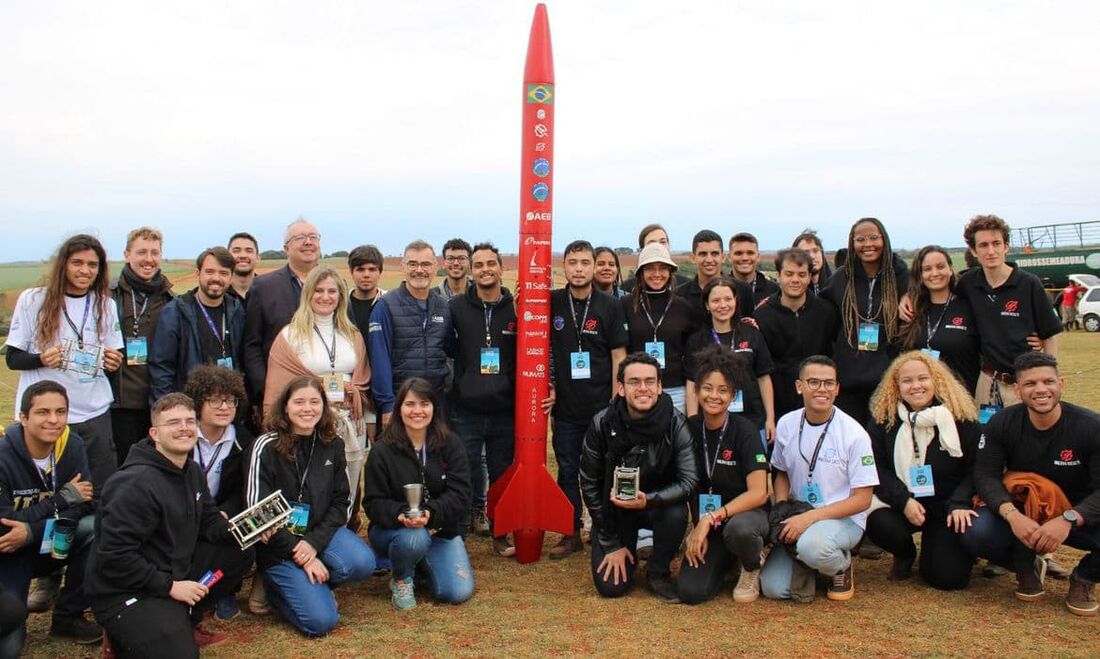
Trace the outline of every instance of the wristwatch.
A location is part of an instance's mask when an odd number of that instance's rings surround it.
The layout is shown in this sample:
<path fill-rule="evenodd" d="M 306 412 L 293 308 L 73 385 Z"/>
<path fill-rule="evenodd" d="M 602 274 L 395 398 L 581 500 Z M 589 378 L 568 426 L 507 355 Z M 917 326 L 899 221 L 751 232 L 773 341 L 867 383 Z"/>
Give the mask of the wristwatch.
<path fill-rule="evenodd" d="M 1069 522 L 1074 528 L 1078 525 L 1080 518 L 1079 514 L 1073 509 L 1069 509 L 1062 513 L 1062 518 Z"/>

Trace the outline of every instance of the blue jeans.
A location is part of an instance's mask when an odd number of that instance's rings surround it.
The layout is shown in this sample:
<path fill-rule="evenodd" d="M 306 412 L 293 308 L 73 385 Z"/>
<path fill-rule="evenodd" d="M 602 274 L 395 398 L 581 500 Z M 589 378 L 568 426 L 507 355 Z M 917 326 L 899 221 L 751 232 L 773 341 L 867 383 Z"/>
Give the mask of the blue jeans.
<path fill-rule="evenodd" d="M 822 520 L 811 524 L 795 543 L 798 559 L 808 567 L 830 577 L 848 568 L 851 562 L 851 550 L 860 542 L 864 531 L 849 518 Z M 789 599 L 794 560 L 788 552 L 776 546 L 770 553 L 761 571 L 761 590 L 765 597 L 773 599 Z"/>
<path fill-rule="evenodd" d="M 452 428 L 461 439 L 466 449 L 471 472 L 473 496 L 472 508 L 483 508 L 486 504 L 486 489 L 484 483 L 480 483 L 482 458 L 483 452 L 490 485 L 500 478 L 513 462 L 515 437 L 514 428 L 514 412 L 511 408 L 502 413 L 491 414 L 470 410 L 457 401 L 453 401 L 449 409 Z"/>
<path fill-rule="evenodd" d="M 962 547 L 971 554 L 1018 572 L 1030 569 L 1036 554 L 1016 538 L 1007 522 L 987 506 L 978 509 L 978 516 L 972 519 L 972 526 L 961 535 Z M 1074 571 L 1077 577 L 1093 583 L 1100 582 L 1100 525 L 1093 525 L 1072 529 L 1064 544 L 1088 552 L 1081 560 Z"/>
<path fill-rule="evenodd" d="M 574 535 L 580 529 L 582 502 L 579 484 L 579 465 L 583 441 L 589 422 L 556 417 L 553 421 L 552 443 L 558 468 L 557 483 L 573 506 L 573 523 Z"/>
<path fill-rule="evenodd" d="M 392 563 L 392 579 L 399 580 L 413 577 L 418 565 L 422 565 L 430 581 L 433 598 L 441 602 L 453 604 L 463 603 L 472 596 L 474 589 L 472 569 L 462 537 L 444 538 L 429 534 L 425 528 L 412 529 L 408 528 L 386 529 L 373 524 L 369 530 L 369 540 L 380 554 L 389 558 Z"/>
<path fill-rule="evenodd" d="M 329 572 L 329 582 L 311 584 L 304 570 L 291 561 L 283 561 L 264 570 L 264 577 L 268 597 L 272 605 L 303 634 L 313 637 L 325 635 L 338 623 L 339 617 L 332 589 L 347 582 L 364 580 L 372 575 L 376 567 L 376 559 L 373 550 L 355 534 L 345 527 L 341 527 L 336 532 L 325 549 L 318 555 Z"/>

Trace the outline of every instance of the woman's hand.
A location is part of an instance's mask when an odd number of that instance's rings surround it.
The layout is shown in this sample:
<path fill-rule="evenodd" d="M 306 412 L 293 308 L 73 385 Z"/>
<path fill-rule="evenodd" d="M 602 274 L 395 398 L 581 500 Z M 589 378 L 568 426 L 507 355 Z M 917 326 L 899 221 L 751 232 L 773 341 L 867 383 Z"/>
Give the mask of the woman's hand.
<path fill-rule="evenodd" d="M 914 498 L 910 498 L 906 503 L 903 511 L 906 518 L 912 525 L 919 527 L 923 526 L 926 518 L 926 512 L 924 507 L 918 502 Z"/>
<path fill-rule="evenodd" d="M 104 351 L 103 364 L 104 371 L 112 372 L 116 371 L 120 366 L 124 357 L 120 351 L 112 349 L 105 349 Z"/>
<path fill-rule="evenodd" d="M 300 540 L 294 547 L 292 551 L 293 562 L 297 565 L 303 567 L 318 556 L 316 551 L 306 540 Z"/>
<path fill-rule="evenodd" d="M 418 528 L 425 527 L 428 523 L 430 516 L 430 511 L 423 509 L 422 514 L 419 518 L 407 518 L 404 513 L 400 514 L 397 519 L 405 528 Z"/>
<path fill-rule="evenodd" d="M 311 584 L 326 583 L 329 579 L 329 573 L 326 566 L 322 563 L 320 559 L 315 557 L 303 566 L 303 568 Z"/>
<path fill-rule="evenodd" d="M 948 527 L 961 534 L 971 527 L 972 523 L 972 519 L 978 517 L 978 512 L 971 509 L 957 509 L 952 511 L 948 514 L 946 522 Z"/>
<path fill-rule="evenodd" d="M 691 567 L 698 567 L 705 562 L 704 557 L 708 548 L 708 538 L 711 527 L 711 516 L 703 516 L 690 533 L 686 544 L 684 557 Z"/>
<path fill-rule="evenodd" d="M 60 367 L 62 359 L 62 347 L 58 344 L 50 346 L 40 354 L 40 359 L 45 367 L 54 369 L 58 369 Z"/>

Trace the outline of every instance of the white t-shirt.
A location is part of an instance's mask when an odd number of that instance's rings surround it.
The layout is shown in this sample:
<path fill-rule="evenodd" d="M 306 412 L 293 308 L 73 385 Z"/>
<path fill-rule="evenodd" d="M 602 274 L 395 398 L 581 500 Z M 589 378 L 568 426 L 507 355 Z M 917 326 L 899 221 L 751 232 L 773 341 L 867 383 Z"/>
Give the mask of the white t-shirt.
<path fill-rule="evenodd" d="M 106 376 L 101 367 L 93 374 L 81 371 L 75 366 L 58 370 L 44 367 L 38 369 L 21 371 L 15 398 L 16 415 L 24 390 L 30 385 L 41 380 L 53 380 L 65 387 L 69 398 L 69 423 L 80 423 L 96 417 L 106 412 L 113 401 L 113 394 Z M 124 346 L 116 305 L 110 300 L 106 306 L 107 311 L 106 336 L 99 337 L 99 306 L 95 294 L 82 297 L 65 296 L 65 308 L 69 320 L 63 315 L 59 321 L 58 343 L 75 342 L 79 335 L 70 324 L 82 331 L 85 355 L 93 356 L 99 348 L 121 350 Z M 35 354 L 42 354 L 44 347 L 38 345 L 35 335 L 38 324 L 38 315 L 45 296 L 45 288 L 38 287 L 24 290 L 17 300 L 13 314 L 7 345 Z M 86 304 L 88 311 L 85 321 Z"/>
<path fill-rule="evenodd" d="M 879 484 L 871 443 L 868 434 L 857 422 L 838 408 L 834 408 L 835 415 L 825 436 L 813 474 L 812 482 L 819 487 L 824 506 L 849 498 L 852 489 Z M 809 468 L 818 440 L 825 429 L 825 424 L 815 426 L 806 421 L 799 439 L 799 429 L 802 419 L 803 409 L 786 413 L 777 423 L 772 462 L 773 467 L 788 474 L 792 499 L 804 501 L 804 486 L 810 483 Z M 867 512 L 862 511 L 850 517 L 860 528 L 865 528 Z"/>

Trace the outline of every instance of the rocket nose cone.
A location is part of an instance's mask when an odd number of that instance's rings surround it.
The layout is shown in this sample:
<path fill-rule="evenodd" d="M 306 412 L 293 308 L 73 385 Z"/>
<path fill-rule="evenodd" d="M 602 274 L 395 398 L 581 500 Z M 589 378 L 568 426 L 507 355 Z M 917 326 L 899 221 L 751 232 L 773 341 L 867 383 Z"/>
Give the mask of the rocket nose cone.
<path fill-rule="evenodd" d="M 554 83 L 553 61 L 550 32 L 547 12 L 545 4 L 539 3 L 536 7 L 530 33 L 524 75 L 524 81 Z"/>

